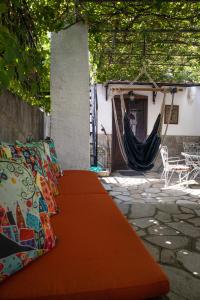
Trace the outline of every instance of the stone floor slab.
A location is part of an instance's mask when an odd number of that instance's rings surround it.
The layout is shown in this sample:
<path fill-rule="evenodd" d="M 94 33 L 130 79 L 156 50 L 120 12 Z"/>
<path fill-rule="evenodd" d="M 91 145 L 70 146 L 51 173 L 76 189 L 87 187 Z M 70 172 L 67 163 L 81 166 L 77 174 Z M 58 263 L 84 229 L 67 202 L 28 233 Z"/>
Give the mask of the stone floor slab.
<path fill-rule="evenodd" d="M 197 239 L 196 242 L 196 250 L 200 251 L 200 239 Z"/>
<path fill-rule="evenodd" d="M 145 188 L 144 190 L 146 193 L 155 194 L 160 193 L 160 188 L 152 187 L 147 187 L 149 188 Z"/>
<path fill-rule="evenodd" d="M 150 236 L 146 236 L 145 239 L 146 240 L 150 242 L 155 245 L 168 249 L 179 249 L 187 246 L 189 241 L 190 240 L 186 237 L 180 236 L 166 236 L 168 235 L 162 236 L 158 236 L 152 235 Z"/>
<path fill-rule="evenodd" d="M 173 188 L 174 189 L 168 189 L 167 192 L 172 195 L 175 196 L 181 197 L 182 196 L 186 196 L 187 194 L 187 192 L 185 191 Z"/>
<path fill-rule="evenodd" d="M 174 218 L 178 220 L 186 220 L 194 217 L 194 214 L 189 214 L 191 213 L 187 214 L 186 213 L 184 214 L 177 214 L 173 215 Z"/>
<path fill-rule="evenodd" d="M 200 298 L 200 280 L 183 270 L 174 267 L 168 266 L 163 266 L 164 269 L 167 274 L 170 281 L 170 283 L 171 291 L 178 295 L 183 299 L 192 300 L 199 300 Z"/>
<path fill-rule="evenodd" d="M 191 220 L 191 218 L 187 221 L 193 224 L 194 226 L 199 227 L 200 227 L 200 217 L 195 217 L 197 218 L 192 218 Z"/>
<path fill-rule="evenodd" d="M 189 208 L 184 207 L 180 207 L 180 210 L 184 213 L 191 214 L 195 213 L 193 212 L 195 211 Z"/>
<path fill-rule="evenodd" d="M 176 256 L 175 251 L 167 249 L 162 249 L 161 251 L 161 255 L 160 259 L 161 263 L 169 264 L 170 265 L 175 265 L 177 260 L 176 261 Z"/>
<path fill-rule="evenodd" d="M 158 221 L 156 219 L 152 218 L 142 218 L 138 219 L 134 219 L 131 223 L 139 227 L 144 229 L 145 228 L 149 227 L 155 224 L 158 224 Z"/>
<path fill-rule="evenodd" d="M 154 258 L 156 261 L 159 261 L 160 257 L 160 252 L 159 248 L 151 244 L 146 241 L 143 240 L 143 242 L 146 248 Z"/>
<path fill-rule="evenodd" d="M 177 214 L 181 213 L 178 206 L 176 204 L 172 203 L 159 203 L 158 205 L 157 203 L 157 208 L 160 210 L 170 214 Z"/>
<path fill-rule="evenodd" d="M 132 197 L 124 195 L 118 195 L 114 197 L 118 199 L 119 199 L 119 200 L 124 202 L 129 201 L 133 200 L 132 199 Z"/>
<path fill-rule="evenodd" d="M 165 223 L 166 222 L 171 222 L 172 220 L 171 215 L 167 213 L 160 211 L 155 215 L 155 218 L 160 221 Z"/>
<path fill-rule="evenodd" d="M 125 187 L 115 186 L 111 189 L 114 191 L 119 192 L 126 192 L 127 190 Z"/>
<path fill-rule="evenodd" d="M 117 203 L 118 208 L 119 208 L 124 215 L 127 215 L 129 211 L 129 205 L 126 205 L 121 203 Z"/>
<path fill-rule="evenodd" d="M 200 236 L 200 231 L 199 229 L 194 227 L 194 226 L 183 221 L 179 221 L 181 222 L 176 222 L 168 223 L 168 226 L 173 228 L 179 231 L 185 235 L 191 237 L 196 238 Z"/>
<path fill-rule="evenodd" d="M 177 252 L 177 260 L 189 271 L 194 275 L 198 277 L 200 277 L 200 253 L 198 253 L 192 252 L 184 249 Z"/>
<path fill-rule="evenodd" d="M 102 183 L 102 184 L 105 189 L 105 190 L 110 191 L 112 191 L 112 189 L 111 185 L 104 183 Z"/>
<path fill-rule="evenodd" d="M 156 210 L 155 211 L 155 207 L 154 205 L 146 204 L 135 203 L 131 208 L 131 212 L 129 216 L 131 218 L 139 218 L 150 217 L 154 215 Z"/>
<path fill-rule="evenodd" d="M 130 196 L 131 195 L 129 191 L 125 191 L 127 192 L 122 192 L 122 195 L 126 196 Z"/>
<path fill-rule="evenodd" d="M 191 201 L 185 200 L 178 200 L 176 203 L 181 206 L 184 207 L 192 209 L 195 209 L 199 207 L 199 204 L 195 202 L 190 203 L 192 202 Z"/>
<path fill-rule="evenodd" d="M 109 191 L 109 195 L 114 196 L 120 195 L 121 193 L 122 192 L 113 191 Z"/>
<path fill-rule="evenodd" d="M 188 300 L 190 300 L 182 296 L 176 294 L 172 292 L 171 292 L 167 294 L 167 296 L 166 300 Z M 165 300 L 165 299 L 160 298 L 162 299 L 160 300 Z"/>
<path fill-rule="evenodd" d="M 145 230 L 141 229 L 136 231 L 138 232 L 137 233 L 140 237 L 144 237 L 146 234 Z"/>
<path fill-rule="evenodd" d="M 151 235 L 155 235 L 166 236 L 166 235 L 171 236 L 171 235 L 175 236 L 179 234 L 180 232 L 167 226 L 163 225 L 155 225 L 153 226 L 148 229 L 148 233 Z"/>
<path fill-rule="evenodd" d="M 132 198 L 135 199 L 141 199 L 141 194 L 132 193 Z"/>
<path fill-rule="evenodd" d="M 200 209 L 195 209 L 194 212 L 198 215 L 196 216 L 200 216 Z"/>

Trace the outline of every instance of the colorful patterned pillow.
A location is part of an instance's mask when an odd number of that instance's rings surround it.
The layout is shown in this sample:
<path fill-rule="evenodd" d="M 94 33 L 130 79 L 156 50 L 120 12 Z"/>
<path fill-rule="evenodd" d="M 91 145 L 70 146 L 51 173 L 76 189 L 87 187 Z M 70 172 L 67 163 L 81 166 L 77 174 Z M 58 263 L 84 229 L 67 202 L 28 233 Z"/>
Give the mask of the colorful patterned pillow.
<path fill-rule="evenodd" d="M 9 145 L 1 145 L 0 143 L 0 158 L 10 158 L 8 159 L 12 158 L 12 153 L 10 148 Z"/>
<path fill-rule="evenodd" d="M 55 148 L 54 140 L 52 138 L 48 137 L 43 141 L 38 142 L 34 142 L 31 136 L 30 135 L 27 139 L 27 142 L 39 145 L 39 143 L 42 143 L 44 148 L 45 148 L 45 154 L 49 157 L 52 164 L 52 169 L 53 173 L 57 178 L 61 176 L 62 175 L 62 171 L 58 162 L 58 160 Z"/>
<path fill-rule="evenodd" d="M 30 168 L 35 179 L 35 181 L 39 188 L 47 204 L 48 208 L 48 212 L 51 214 L 56 214 L 58 210 L 58 208 L 53 194 L 55 189 L 54 187 L 55 185 L 48 177 L 46 173 L 43 169 L 43 165 L 42 158 L 40 158 L 40 155 L 36 147 L 31 146 L 29 147 L 26 145 L 17 142 L 17 144 L 15 145 L 0 146 L 1 151 L 0 153 L 0 157 L 5 157 L 10 158 L 10 153 L 12 158 L 17 159 L 19 163 L 19 157 L 23 164 L 29 167 Z"/>
<path fill-rule="evenodd" d="M 60 166 L 58 162 L 57 153 L 56 155 L 55 145 L 53 139 L 52 139 L 49 137 L 48 136 L 45 140 L 45 143 L 48 144 L 50 156 L 52 162 L 54 173 L 56 177 L 60 177 L 62 173 Z"/>
<path fill-rule="evenodd" d="M 46 154 L 45 147 L 44 143 L 42 141 L 38 142 L 26 143 L 25 145 L 21 145 L 21 147 L 24 147 L 30 149 L 34 149 L 37 153 L 38 158 L 39 156 L 41 166 L 43 173 L 43 174 L 48 181 L 48 183 L 53 194 L 54 195 L 58 195 L 58 190 L 57 186 L 58 182 L 51 169 L 51 161 L 48 155 Z M 19 142 L 18 141 L 17 145 L 20 146 Z"/>
<path fill-rule="evenodd" d="M 38 257 L 52 249 L 55 245 L 55 237 L 51 227 L 48 213 L 48 209 L 43 197 L 35 183 L 35 181 L 30 169 L 21 164 L 21 162 L 4 159 L 0 159 L 0 282 L 20 269 Z"/>

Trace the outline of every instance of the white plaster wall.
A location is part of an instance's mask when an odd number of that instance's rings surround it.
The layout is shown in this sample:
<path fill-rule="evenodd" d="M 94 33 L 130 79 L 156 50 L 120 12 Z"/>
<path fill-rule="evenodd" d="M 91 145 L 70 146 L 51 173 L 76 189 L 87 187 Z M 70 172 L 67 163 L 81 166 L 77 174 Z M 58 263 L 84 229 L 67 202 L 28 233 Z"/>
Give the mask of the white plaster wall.
<path fill-rule="evenodd" d="M 90 164 L 89 149 L 89 74 L 88 51 L 88 31 L 87 26 L 81 23 L 78 23 L 68 29 L 52 34 L 51 51 L 51 97 L 52 103 L 51 126 L 51 136 L 54 138 L 59 159 L 63 169 L 88 169 Z"/>
<path fill-rule="evenodd" d="M 106 98 L 106 92 L 105 88 L 103 84 L 98 84 L 97 87 L 98 106 L 98 133 L 102 133 L 101 128 L 101 124 L 103 125 L 106 130 L 107 134 L 111 134 L 112 132 L 112 107 L 111 100 L 107 101 L 105 100 Z"/>
<path fill-rule="evenodd" d="M 184 88 L 183 86 L 183 91 L 176 93 L 175 98 L 174 105 L 179 105 L 179 120 L 178 125 L 169 124 L 167 135 L 186 136 L 200 136 L 200 87 Z M 99 125 L 102 123 L 105 128 L 110 135 L 112 132 L 112 114 L 111 93 L 108 97 L 108 101 L 106 101 L 105 92 L 105 87 L 99 84 L 97 89 L 98 95 L 98 121 Z M 138 94 L 148 96 L 148 119 L 147 132 L 149 135 L 153 127 L 155 121 L 160 111 L 163 98 L 163 94 L 159 92 L 156 97 L 156 102 L 157 103 L 153 104 L 152 99 L 152 92 L 135 91 Z M 166 104 L 171 104 L 171 96 L 169 93 L 166 98 Z M 126 87 L 126 85 L 119 85 L 115 84 L 113 85 L 109 85 L 110 88 L 115 87 Z M 163 134 L 166 126 L 164 123 L 163 128 Z M 100 130 L 100 126 L 98 127 Z"/>

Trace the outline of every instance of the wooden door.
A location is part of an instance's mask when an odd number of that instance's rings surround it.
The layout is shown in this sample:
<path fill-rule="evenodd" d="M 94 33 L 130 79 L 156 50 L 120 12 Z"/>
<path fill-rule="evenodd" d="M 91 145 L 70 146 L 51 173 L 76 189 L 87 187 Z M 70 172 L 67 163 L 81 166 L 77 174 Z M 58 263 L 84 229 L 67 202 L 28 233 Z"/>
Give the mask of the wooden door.
<path fill-rule="evenodd" d="M 134 100 L 132 102 L 127 94 L 124 97 L 126 109 L 130 118 L 132 129 L 135 134 L 136 138 L 140 141 L 146 140 L 145 139 L 147 135 L 147 116 L 148 98 L 147 96 L 143 96 L 139 95 L 135 96 Z M 112 117 L 112 171 L 119 170 L 123 170 L 128 169 L 128 168 L 125 163 L 121 154 L 118 142 L 118 138 L 117 137 L 115 124 L 114 115 Z M 122 117 L 121 110 L 120 97 L 119 96 L 115 96 L 115 103 L 118 120 L 121 134 L 122 136 Z"/>

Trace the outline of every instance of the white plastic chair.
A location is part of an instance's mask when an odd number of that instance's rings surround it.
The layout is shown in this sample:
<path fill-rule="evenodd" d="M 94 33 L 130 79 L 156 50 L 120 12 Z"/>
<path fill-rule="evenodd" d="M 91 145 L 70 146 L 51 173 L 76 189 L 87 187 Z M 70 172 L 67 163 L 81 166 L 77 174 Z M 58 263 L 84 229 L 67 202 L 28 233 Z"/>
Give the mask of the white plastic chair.
<path fill-rule="evenodd" d="M 178 157 L 168 157 L 168 150 L 167 146 L 161 146 L 160 151 L 162 159 L 163 165 L 163 170 L 161 178 L 165 180 L 165 187 L 169 186 L 169 184 L 171 180 L 174 173 L 177 173 L 179 177 L 179 183 L 181 183 L 184 181 L 186 181 L 186 185 L 187 184 L 190 171 L 190 167 L 188 165 L 181 163 L 184 162 L 185 162 L 185 160 Z"/>

